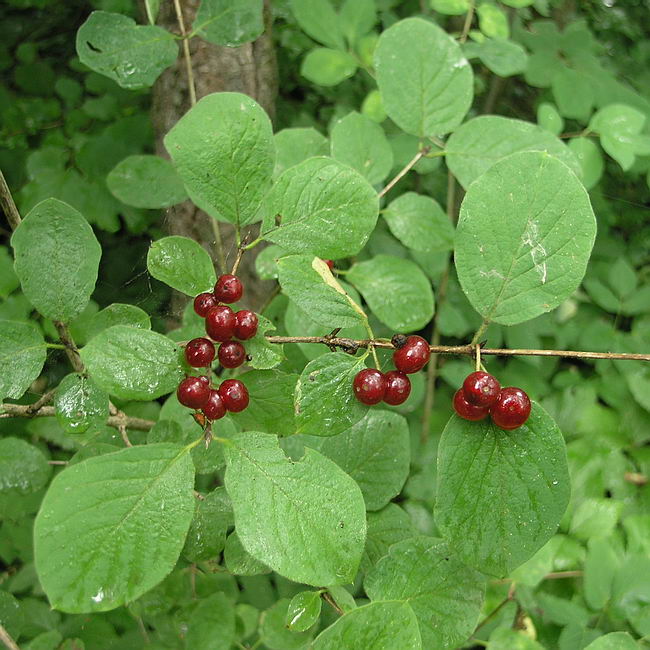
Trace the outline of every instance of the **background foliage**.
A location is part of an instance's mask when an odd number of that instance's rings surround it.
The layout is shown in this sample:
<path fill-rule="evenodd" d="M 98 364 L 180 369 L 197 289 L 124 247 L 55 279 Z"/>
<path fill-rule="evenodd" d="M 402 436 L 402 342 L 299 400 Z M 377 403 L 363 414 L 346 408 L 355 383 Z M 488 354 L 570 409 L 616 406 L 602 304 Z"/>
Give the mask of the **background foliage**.
<path fill-rule="evenodd" d="M 431 409 L 432 372 L 413 376 L 413 394 L 403 406 L 368 409 L 351 400 L 350 380 L 369 359 L 308 344 L 272 346 L 259 337 L 249 343 L 251 409 L 220 421 L 214 432 L 229 444 L 193 445 L 202 432 L 171 393 L 182 375 L 177 343 L 202 333 L 202 325 L 189 309 L 180 322 L 172 307 L 172 289 L 191 295 L 210 288 L 216 274 L 208 254 L 198 245 L 168 234 L 167 207 L 189 198 L 214 218 L 243 226 L 258 221 L 269 247 L 250 251 L 260 279 L 278 280 L 282 290 L 262 307 L 261 331 L 292 336 L 324 335 L 336 327 L 354 339 L 408 330 L 452 344 L 467 344 L 485 316 L 493 320 L 484 335 L 490 346 L 644 352 L 650 348 L 650 133 L 649 56 L 646 3 L 638 2 L 316 0 L 272 2 L 280 90 L 273 127 L 260 106 L 238 94 L 211 95 L 183 118 L 164 140 L 172 163 L 154 154 L 150 85 L 180 53 L 179 40 L 155 24 L 158 2 L 9 0 L 0 22 L 0 164 L 25 221 L 13 238 L 4 226 L 0 258 L 0 399 L 26 405 L 57 385 L 51 418 L 0 418 L 0 623 L 23 648 L 415 648 L 454 647 L 600 649 L 645 647 L 650 636 L 650 408 L 648 371 L 642 363 L 531 357 L 491 358 L 485 364 L 504 384 L 521 386 L 537 402 L 527 431 L 511 434 L 450 419 L 452 394 L 472 367 L 467 358 L 441 358 Z M 203 2 L 191 31 L 211 43 L 234 47 L 257 37 L 263 29 L 260 1 Z M 126 450 L 118 429 L 107 425 L 110 398 L 118 411 L 156 424 L 127 430 L 134 447 Z M 55 321 L 67 322 L 88 374 L 71 371 Z M 424 146 L 426 154 L 379 204 L 377 194 Z M 313 255 L 335 259 L 341 294 Z M 524 255 L 507 268 L 523 227 Z M 523 215 L 530 209 L 539 217 L 533 230 Z M 235 8 L 232 20 L 221 16 L 222 3 Z"/>

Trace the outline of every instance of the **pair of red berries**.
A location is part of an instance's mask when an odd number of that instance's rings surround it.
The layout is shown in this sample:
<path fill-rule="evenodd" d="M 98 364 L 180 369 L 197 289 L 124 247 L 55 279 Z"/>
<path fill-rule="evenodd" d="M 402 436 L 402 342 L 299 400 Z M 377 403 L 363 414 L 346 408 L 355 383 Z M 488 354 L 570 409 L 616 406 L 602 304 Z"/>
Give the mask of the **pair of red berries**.
<path fill-rule="evenodd" d="M 407 337 L 398 333 L 391 340 L 396 349 L 393 354 L 393 360 L 396 370 L 383 373 L 375 369 L 364 369 L 355 376 L 353 383 L 353 390 L 357 400 L 365 404 L 373 405 L 383 401 L 391 405 L 400 405 L 410 396 L 411 384 L 407 374 L 415 373 L 422 369 L 430 359 L 430 347 L 426 340 L 416 335 Z"/>
<path fill-rule="evenodd" d="M 494 423 L 499 427 L 506 430 L 516 429 L 525 423 L 530 415 L 531 403 L 525 391 L 516 387 L 501 388 L 500 384 L 494 376 L 486 372 L 476 371 L 467 376 L 461 388 L 455 394 L 453 400 L 454 409 L 459 416 L 465 419 L 473 421 L 481 420 L 490 415 Z"/>
<path fill-rule="evenodd" d="M 228 412 L 242 412 L 249 404 L 249 394 L 243 382 L 235 379 L 224 380 L 217 390 L 211 388 L 209 378 L 205 376 L 196 377 L 192 376 L 184 379 L 179 385 L 177 391 L 177 397 L 180 403 L 192 409 L 201 410 L 208 420 L 213 421 L 221 418 Z"/>

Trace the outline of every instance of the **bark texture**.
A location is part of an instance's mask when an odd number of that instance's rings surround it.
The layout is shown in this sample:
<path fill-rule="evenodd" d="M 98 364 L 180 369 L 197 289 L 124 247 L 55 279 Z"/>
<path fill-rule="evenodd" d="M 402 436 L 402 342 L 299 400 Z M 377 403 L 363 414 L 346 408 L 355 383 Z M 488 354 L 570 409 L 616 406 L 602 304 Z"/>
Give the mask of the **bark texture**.
<path fill-rule="evenodd" d="M 275 113 L 275 100 L 277 93 L 277 66 L 271 30 L 272 20 L 269 0 L 264 1 L 265 32 L 256 40 L 236 48 L 217 46 L 195 36 L 189 42 L 197 100 L 211 92 L 230 91 L 245 93 L 255 99 L 267 112 L 273 121 Z M 189 86 L 181 48 L 181 53 L 176 63 L 162 74 L 153 87 L 152 118 L 156 140 L 156 154 L 167 157 L 162 138 L 190 108 Z M 234 228 L 229 224 L 218 224 L 188 201 L 166 210 L 165 227 L 170 234 L 186 236 L 198 242 L 218 261 L 214 228 L 219 226 L 228 268 L 233 263 L 236 253 Z M 246 287 L 243 303 L 252 308 L 260 308 L 269 292 L 271 283 L 259 282 L 251 264 L 257 251 L 244 256 L 238 272 Z M 162 4 L 157 24 L 177 34 L 180 30 L 172 0 L 166 0 Z M 200 0 L 180 0 L 186 29 L 190 32 Z M 177 314 L 184 305 L 184 300 L 177 296 L 171 309 Z"/>

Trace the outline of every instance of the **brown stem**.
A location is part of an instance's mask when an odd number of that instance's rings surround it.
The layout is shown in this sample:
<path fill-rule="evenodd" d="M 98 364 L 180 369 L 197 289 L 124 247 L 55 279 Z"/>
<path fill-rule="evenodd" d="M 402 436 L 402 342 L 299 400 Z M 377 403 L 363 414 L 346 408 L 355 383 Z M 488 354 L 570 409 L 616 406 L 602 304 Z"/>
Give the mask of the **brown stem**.
<path fill-rule="evenodd" d="M 624 475 L 624 480 L 634 485 L 641 487 L 647 484 L 649 480 L 647 476 L 643 474 L 635 472 L 626 472 Z"/>
<path fill-rule="evenodd" d="M 585 359 L 625 360 L 650 361 L 650 354 L 599 352 L 564 350 L 525 349 L 481 348 L 481 356 L 534 356 Z M 390 349 L 395 348 L 390 341 L 383 339 L 355 339 L 321 336 L 296 337 L 282 336 L 266 336 L 267 342 L 274 344 L 299 343 L 319 343 L 331 347 L 339 347 L 345 350 L 350 350 L 372 346 L 377 348 Z M 429 346 L 432 353 L 439 354 L 462 355 L 475 356 L 475 348 L 473 344 L 458 346 L 443 345 Z"/>
<path fill-rule="evenodd" d="M 56 392 L 56 388 L 53 388 L 45 393 L 35 402 L 29 405 L 28 406 L 28 413 L 33 415 L 52 400 Z"/>
<path fill-rule="evenodd" d="M 79 373 L 83 373 L 85 369 L 78 350 L 67 325 L 61 321 L 54 321 L 61 343 L 65 346 L 66 354 L 74 370 Z"/>
<path fill-rule="evenodd" d="M 475 1 L 471 0 L 469 9 L 468 9 L 465 20 L 462 32 L 458 41 L 462 44 L 466 42 L 471 26 L 473 19 L 475 8 Z"/>
<path fill-rule="evenodd" d="M 182 12 L 180 4 L 180 0 L 174 0 L 174 6 L 179 26 L 183 40 L 183 51 L 185 64 L 188 80 L 188 86 L 191 106 L 196 105 L 196 92 L 189 45 Z"/>
<path fill-rule="evenodd" d="M 6 216 L 8 222 L 12 230 L 15 230 L 21 224 L 21 218 L 12 196 L 11 192 L 8 186 L 2 171 L 0 169 L 0 204 Z"/>
<path fill-rule="evenodd" d="M 417 153 L 405 166 L 379 193 L 379 198 L 381 198 L 387 194 L 419 161 L 424 156 L 431 150 L 432 147 L 426 146 Z"/>
<path fill-rule="evenodd" d="M 55 408 L 51 406 L 43 406 L 36 412 L 30 412 L 30 405 L 21 405 L 9 403 L 2 403 L 0 406 L 0 418 L 23 417 L 51 417 L 55 415 Z M 143 431 L 147 431 L 151 429 L 155 423 L 154 421 L 128 416 L 119 411 L 117 415 L 109 416 L 107 420 L 108 425 L 119 430 L 120 426 L 124 426 L 129 429 Z"/>
<path fill-rule="evenodd" d="M 0 624 L 0 640 L 8 650 L 20 650 L 19 646 L 16 643 L 9 634 L 5 628 L 5 627 Z"/>
<path fill-rule="evenodd" d="M 332 606 L 337 613 L 342 616 L 344 615 L 344 611 L 339 607 L 331 596 L 327 591 L 323 591 L 321 594 L 322 599 Z"/>

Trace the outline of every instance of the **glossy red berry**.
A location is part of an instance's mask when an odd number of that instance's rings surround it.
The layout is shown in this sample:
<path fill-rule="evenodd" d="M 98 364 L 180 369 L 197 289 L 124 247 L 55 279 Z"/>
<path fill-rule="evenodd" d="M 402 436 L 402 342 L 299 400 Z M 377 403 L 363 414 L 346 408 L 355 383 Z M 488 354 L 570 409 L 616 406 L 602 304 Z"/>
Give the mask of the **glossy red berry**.
<path fill-rule="evenodd" d="M 210 310 L 207 315 L 205 321 L 206 332 L 213 340 L 221 342 L 229 340 L 233 337 L 236 323 L 235 314 L 229 306 L 225 305 L 218 305 Z"/>
<path fill-rule="evenodd" d="M 391 405 L 399 405 L 406 401 L 411 391 L 411 383 L 407 375 L 402 372 L 397 370 L 393 370 L 385 373 L 386 389 L 384 396 L 384 402 Z"/>
<path fill-rule="evenodd" d="M 249 310 L 241 310 L 235 313 L 236 321 L 234 335 L 237 338 L 241 340 L 247 340 L 253 337 L 257 333 L 258 325 L 258 318 L 256 314 Z"/>
<path fill-rule="evenodd" d="M 243 345 L 236 341 L 228 341 L 220 344 L 218 351 L 218 358 L 221 365 L 225 368 L 235 368 L 243 364 L 246 359 L 246 351 Z"/>
<path fill-rule="evenodd" d="M 514 387 L 506 387 L 501 390 L 495 402 L 490 409 L 490 414 L 494 423 L 500 428 L 508 430 L 518 428 L 526 422 L 530 414 L 531 408 L 531 403 L 526 393 L 521 389 Z"/>
<path fill-rule="evenodd" d="M 218 302 L 213 293 L 205 292 L 196 296 L 193 304 L 195 312 L 201 317 L 205 318 L 207 314 L 213 307 L 217 306 Z"/>
<path fill-rule="evenodd" d="M 334 268 L 334 261 L 330 259 L 324 259 L 326 260 L 322 260 L 326 263 L 330 270 L 333 270 Z"/>
<path fill-rule="evenodd" d="M 386 389 L 386 383 L 385 376 L 379 370 L 367 368 L 358 372 L 353 381 L 353 391 L 358 401 L 368 405 L 373 405 L 382 401 L 384 397 Z"/>
<path fill-rule="evenodd" d="M 500 384 L 494 376 L 486 372 L 480 371 L 476 371 L 467 376 L 463 383 L 462 389 L 466 401 L 474 406 L 485 407 L 490 407 L 496 400 L 501 389 Z"/>
<path fill-rule="evenodd" d="M 226 408 L 220 395 L 217 390 L 211 390 L 209 396 L 207 403 L 202 407 L 203 414 L 211 421 L 217 420 L 223 417 L 226 413 Z"/>
<path fill-rule="evenodd" d="M 462 389 L 459 389 L 455 394 L 453 400 L 453 406 L 456 413 L 462 418 L 472 421 L 476 421 L 484 419 L 489 414 L 489 408 L 475 406 L 469 403 L 465 398 Z"/>
<path fill-rule="evenodd" d="M 188 342 L 185 348 L 185 357 L 189 365 L 193 367 L 209 367 L 215 356 L 215 348 L 213 343 L 207 338 L 195 338 Z"/>
<path fill-rule="evenodd" d="M 179 383 L 177 390 L 177 397 L 179 402 L 185 406 L 195 409 L 201 409 L 207 402 L 210 394 L 209 379 L 207 383 L 202 377 L 188 377 Z"/>
<path fill-rule="evenodd" d="M 249 395 L 245 385 L 240 381 L 235 379 L 231 379 L 223 382 L 220 386 L 218 391 L 224 405 L 229 412 L 239 412 L 243 410 L 248 406 L 249 400 Z"/>
<path fill-rule="evenodd" d="M 214 288 L 214 295 L 218 301 L 230 304 L 239 301 L 243 294 L 243 286 L 239 278 L 230 274 L 220 275 Z"/>
<path fill-rule="evenodd" d="M 203 382 L 205 384 L 209 386 L 210 384 L 210 378 L 204 375 L 203 376 L 199 376 L 199 380 Z"/>
<path fill-rule="evenodd" d="M 415 373 L 422 369 L 430 359 L 430 350 L 428 342 L 420 336 L 412 335 L 407 337 L 406 342 L 398 349 L 393 352 L 393 361 L 397 369 L 407 374 Z"/>

